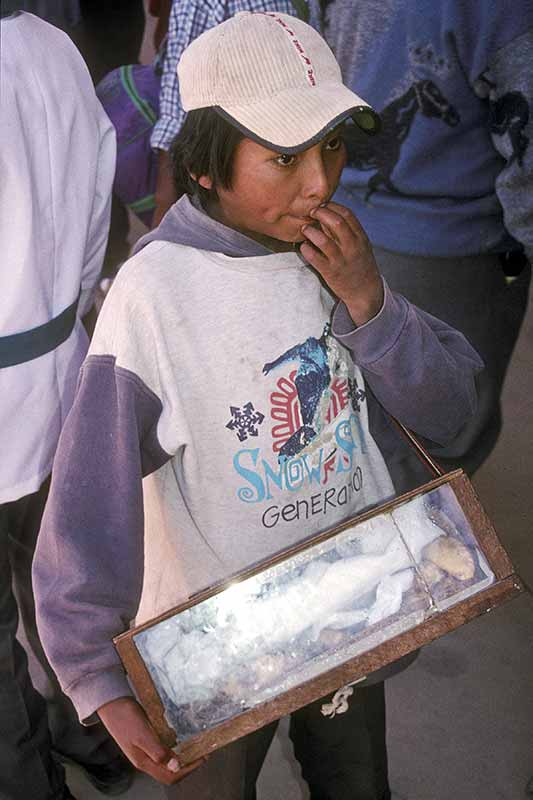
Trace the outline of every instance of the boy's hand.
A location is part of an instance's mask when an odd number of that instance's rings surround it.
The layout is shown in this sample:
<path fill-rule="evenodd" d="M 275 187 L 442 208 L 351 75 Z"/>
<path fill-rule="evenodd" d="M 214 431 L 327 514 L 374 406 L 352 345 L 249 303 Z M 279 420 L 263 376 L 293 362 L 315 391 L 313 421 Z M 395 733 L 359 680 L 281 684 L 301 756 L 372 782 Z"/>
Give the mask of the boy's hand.
<path fill-rule="evenodd" d="M 178 782 L 203 763 L 206 759 L 201 759 L 181 769 L 175 753 L 162 744 L 141 707 L 134 699 L 125 697 L 111 701 L 98 709 L 98 715 L 111 735 L 134 766 L 165 785 L 171 785 Z"/>
<path fill-rule="evenodd" d="M 311 216 L 320 223 L 320 229 L 310 225 L 304 226 L 301 230 L 307 241 L 303 242 L 300 249 L 303 256 L 318 272 L 332 291 L 346 304 L 351 317 L 356 325 L 362 325 L 374 317 L 381 309 L 383 302 L 383 285 L 368 238 L 355 216 L 346 208 L 334 202 L 329 202 L 311 212 Z"/>

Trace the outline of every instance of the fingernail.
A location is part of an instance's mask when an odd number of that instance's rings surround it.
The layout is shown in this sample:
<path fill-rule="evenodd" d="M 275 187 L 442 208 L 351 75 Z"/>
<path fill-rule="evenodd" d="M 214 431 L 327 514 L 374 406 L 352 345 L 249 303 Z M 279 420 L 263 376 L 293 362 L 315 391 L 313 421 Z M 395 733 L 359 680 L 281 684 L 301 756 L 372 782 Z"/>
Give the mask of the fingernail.
<path fill-rule="evenodd" d="M 174 757 L 173 757 L 168 761 L 167 765 L 167 769 L 173 773 L 177 773 L 180 769 L 180 765 L 178 759 Z"/>
<path fill-rule="evenodd" d="M 328 201 L 324 201 L 326 202 L 321 203 L 319 207 L 319 208 L 326 207 L 328 205 Z"/>

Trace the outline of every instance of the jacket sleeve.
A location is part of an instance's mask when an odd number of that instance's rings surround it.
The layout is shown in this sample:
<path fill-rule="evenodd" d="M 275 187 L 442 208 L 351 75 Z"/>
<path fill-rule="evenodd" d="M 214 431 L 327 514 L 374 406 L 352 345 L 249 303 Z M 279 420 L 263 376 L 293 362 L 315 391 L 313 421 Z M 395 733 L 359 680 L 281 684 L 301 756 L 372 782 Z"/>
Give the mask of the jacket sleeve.
<path fill-rule="evenodd" d="M 478 95 L 487 98 L 489 105 L 488 123 L 493 144 L 502 158 L 502 168 L 496 180 L 496 192 L 503 210 L 505 226 L 511 235 L 523 245 L 529 261 L 533 263 L 533 228 L 531 221 L 533 214 L 533 75 L 531 66 L 533 58 L 533 10 L 529 15 L 529 28 L 516 38 L 494 53 L 487 68 L 475 83 L 474 87 Z"/>
<path fill-rule="evenodd" d="M 63 689 L 73 702 L 81 719 L 90 722 L 94 712 L 106 702 L 132 693 L 111 639 L 128 627 L 138 608 L 143 578 L 144 531 L 142 477 L 161 467 L 170 457 L 158 440 L 158 424 L 164 413 L 156 378 L 139 377 L 139 370 L 125 367 L 124 349 L 113 343 L 121 338 L 142 363 L 141 351 L 146 352 L 146 361 L 157 372 L 156 347 L 150 336 L 150 327 L 136 325 L 140 315 L 137 309 L 123 303 L 118 291 L 119 303 L 114 304 L 110 292 L 100 316 L 91 352 L 82 369 L 75 400 L 62 431 L 54 464 L 50 493 L 43 519 L 34 561 L 33 574 L 38 626 L 44 648 Z M 112 331 L 108 336 L 101 335 L 106 326 Z"/>
<path fill-rule="evenodd" d="M 100 141 L 97 162 L 97 172 L 94 190 L 94 196 L 85 249 L 85 256 L 82 271 L 81 289 L 78 314 L 81 318 L 90 310 L 94 302 L 94 293 L 102 267 L 108 238 L 110 222 L 112 188 L 115 172 L 116 148 L 116 141 L 115 130 L 94 94 L 95 112 L 97 120 L 97 128 Z"/>
<path fill-rule="evenodd" d="M 443 446 L 454 438 L 475 411 L 477 403 L 475 376 L 483 367 L 483 362 L 461 333 L 410 303 L 406 298 L 391 291 L 384 280 L 384 303 L 378 315 L 364 325 L 356 328 L 343 302 L 338 304 L 333 314 L 332 331 L 336 338 L 351 351 L 355 363 L 360 366 L 373 394 L 386 411 L 422 437 Z"/>

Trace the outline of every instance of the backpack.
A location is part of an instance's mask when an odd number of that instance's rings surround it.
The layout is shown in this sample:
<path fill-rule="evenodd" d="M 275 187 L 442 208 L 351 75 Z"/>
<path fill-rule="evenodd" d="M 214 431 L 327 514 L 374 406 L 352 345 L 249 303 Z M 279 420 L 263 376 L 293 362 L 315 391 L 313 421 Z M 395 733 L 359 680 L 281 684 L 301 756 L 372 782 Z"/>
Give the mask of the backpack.
<path fill-rule="evenodd" d="M 116 130 L 117 154 L 115 178 L 113 188 L 114 193 L 125 206 L 140 218 L 143 223 L 150 227 L 155 205 L 155 191 L 157 172 L 157 157 L 151 148 L 150 139 L 153 127 L 159 116 L 160 71 L 157 64 L 143 65 L 136 64 L 118 67 L 107 74 L 96 87 L 96 94 Z"/>

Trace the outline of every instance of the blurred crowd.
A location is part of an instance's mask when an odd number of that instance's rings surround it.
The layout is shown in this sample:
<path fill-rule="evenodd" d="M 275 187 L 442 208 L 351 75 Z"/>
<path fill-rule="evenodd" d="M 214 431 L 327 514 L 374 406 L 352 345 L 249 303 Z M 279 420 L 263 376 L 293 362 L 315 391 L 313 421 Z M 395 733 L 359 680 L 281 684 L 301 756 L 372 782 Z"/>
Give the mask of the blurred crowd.
<path fill-rule="evenodd" d="M 437 3 L 430 15 L 423 0 L 400 0 L 382 5 L 369 0 L 277 0 L 32 0 L 2 0 L 0 241 L 4 267 L 0 276 L 0 439 L 3 453 L 0 482 L 0 795 L 11 800 L 69 800 L 63 764 L 76 763 L 100 791 L 113 795 L 128 790 L 134 770 L 101 723 L 83 727 L 49 664 L 37 632 L 31 568 L 59 436 L 75 395 L 77 379 L 95 323 L 95 309 L 130 253 L 132 222 L 136 231 L 155 230 L 187 188 L 173 180 L 172 144 L 185 119 L 176 68 L 183 51 L 197 36 L 241 11 L 275 11 L 301 17 L 321 32 L 338 60 L 346 83 L 381 114 L 381 133 L 365 142 L 346 132 L 347 161 L 335 199 L 353 212 L 371 240 L 378 267 L 391 289 L 463 333 L 483 359 L 486 368 L 477 378 L 479 405 L 475 416 L 450 444 L 432 453 L 445 470 L 461 467 L 471 476 L 490 454 L 501 430 L 501 392 L 527 306 L 533 253 L 533 10 L 528 2 L 485 4 L 472 0 Z M 148 15 L 151 19 L 150 63 L 138 63 Z"/>

